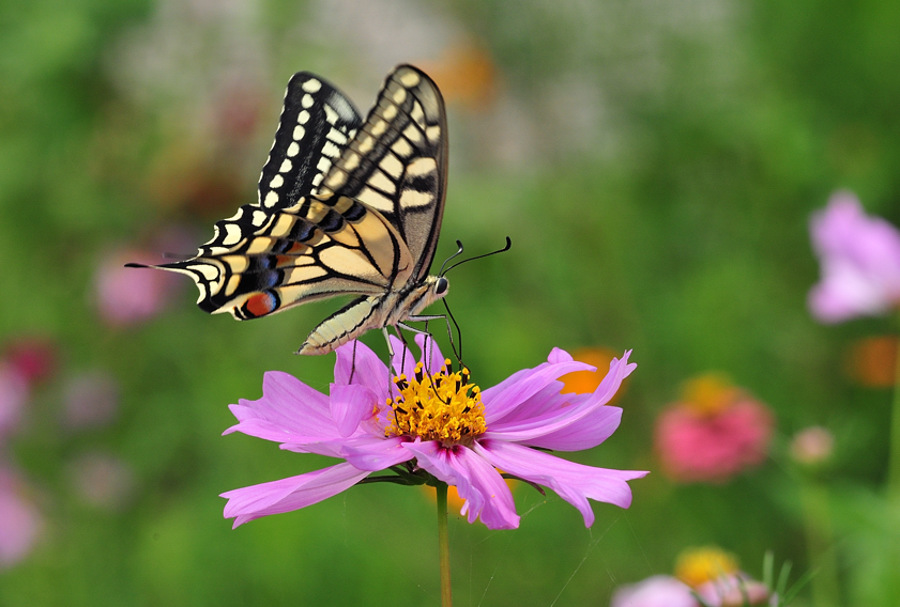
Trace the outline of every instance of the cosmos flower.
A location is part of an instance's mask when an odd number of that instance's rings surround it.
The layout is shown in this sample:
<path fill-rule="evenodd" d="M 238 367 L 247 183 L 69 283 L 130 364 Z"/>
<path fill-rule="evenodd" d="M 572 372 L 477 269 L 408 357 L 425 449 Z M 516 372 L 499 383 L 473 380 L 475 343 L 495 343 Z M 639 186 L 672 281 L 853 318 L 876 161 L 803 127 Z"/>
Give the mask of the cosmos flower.
<path fill-rule="evenodd" d="M 745 469 L 757 465 L 765 458 L 774 423 L 773 415 L 766 406 L 715 374 L 696 378 L 687 384 L 680 402 L 669 405 L 657 418 L 655 432 L 655 446 L 666 474 L 677 482 L 724 482 Z"/>
<path fill-rule="evenodd" d="M 405 478 L 428 482 L 440 481 L 456 487 L 465 502 L 461 511 L 471 523 L 478 519 L 491 529 L 517 528 L 519 522 L 512 496 L 501 472 L 537 485 L 547 486 L 580 511 L 587 527 L 595 521 L 589 498 L 627 508 L 632 500 L 627 481 L 645 476 L 646 472 L 595 468 L 558 458 L 545 450 L 573 451 L 596 447 L 613 433 L 621 420 L 622 409 L 605 405 L 636 365 L 627 361 L 630 352 L 610 363 L 610 371 L 594 392 L 580 395 L 562 394 L 559 376 L 590 367 L 555 348 L 544 363 L 518 372 L 483 392 L 471 382 L 467 368 L 453 372 L 433 342 L 420 336 L 416 340 L 425 360 L 417 362 L 400 341 L 392 337 L 394 385 L 389 394 L 389 369 L 363 343 L 349 343 L 337 349 L 335 377 L 327 396 L 282 372 L 265 373 L 262 398 L 230 406 L 239 423 L 225 432 L 239 432 L 280 443 L 280 448 L 300 453 L 316 453 L 346 460 L 326 469 L 226 492 L 225 518 L 234 518 L 234 527 L 263 516 L 296 510 L 338 494 L 376 472 L 389 469 Z"/>
<path fill-rule="evenodd" d="M 623 586 L 617 589 L 613 595 L 609 607 L 700 607 L 699 603 L 692 594 L 690 587 L 674 577 L 666 575 L 655 575 L 633 584 Z"/>
<path fill-rule="evenodd" d="M 687 548 L 677 557 L 675 576 L 656 575 L 636 583 L 620 587 L 613 595 L 610 607 L 747 607 L 778 604 L 778 597 L 764 584 L 755 580 L 739 570 L 736 557 L 715 546 L 705 546 L 697 548 Z"/>
<path fill-rule="evenodd" d="M 825 209 L 813 215 L 810 226 L 813 246 L 821 263 L 822 280 L 810 290 L 808 302 L 812 313 L 819 321 L 831 323 L 843 321 L 859 316 L 881 314 L 900 303 L 900 231 L 883 219 L 866 215 L 857 197 L 849 192 L 836 192 Z"/>

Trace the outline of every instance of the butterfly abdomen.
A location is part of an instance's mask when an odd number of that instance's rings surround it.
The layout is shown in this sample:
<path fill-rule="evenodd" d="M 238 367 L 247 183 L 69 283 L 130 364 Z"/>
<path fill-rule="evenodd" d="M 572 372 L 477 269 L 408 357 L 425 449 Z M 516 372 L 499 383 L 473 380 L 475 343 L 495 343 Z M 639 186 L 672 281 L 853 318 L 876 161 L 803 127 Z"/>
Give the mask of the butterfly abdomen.
<path fill-rule="evenodd" d="M 409 286 L 399 291 L 392 291 L 382 295 L 358 298 L 325 320 L 313 330 L 297 353 L 305 355 L 325 354 L 372 329 L 398 325 L 407 320 L 415 321 L 418 314 L 432 303 L 446 296 L 450 285 L 445 277 L 428 276 L 421 284 Z"/>

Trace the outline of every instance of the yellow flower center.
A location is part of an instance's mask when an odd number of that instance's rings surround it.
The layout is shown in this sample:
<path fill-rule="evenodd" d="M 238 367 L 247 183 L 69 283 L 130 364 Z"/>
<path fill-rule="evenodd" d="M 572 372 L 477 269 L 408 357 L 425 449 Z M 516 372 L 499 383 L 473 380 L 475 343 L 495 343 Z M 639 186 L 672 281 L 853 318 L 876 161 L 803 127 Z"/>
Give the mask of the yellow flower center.
<path fill-rule="evenodd" d="M 688 585 L 695 588 L 706 582 L 720 577 L 727 574 L 735 573 L 738 569 L 738 564 L 735 556 L 715 546 L 709 546 L 685 549 L 678 557 L 675 567 L 675 576 Z"/>
<path fill-rule="evenodd" d="M 438 440 L 447 445 L 469 442 L 486 431 L 483 406 L 480 395 L 481 391 L 477 385 L 469 383 L 471 373 L 465 368 L 452 373 L 451 362 L 448 358 L 439 371 L 432 374 L 426 373 L 423 363 L 417 363 L 412 379 L 401 374 L 393 380 L 400 394 L 397 399 L 388 398 L 387 403 L 393 410 L 393 421 L 385 430 L 386 436 L 401 436 L 420 437 L 424 440 Z"/>

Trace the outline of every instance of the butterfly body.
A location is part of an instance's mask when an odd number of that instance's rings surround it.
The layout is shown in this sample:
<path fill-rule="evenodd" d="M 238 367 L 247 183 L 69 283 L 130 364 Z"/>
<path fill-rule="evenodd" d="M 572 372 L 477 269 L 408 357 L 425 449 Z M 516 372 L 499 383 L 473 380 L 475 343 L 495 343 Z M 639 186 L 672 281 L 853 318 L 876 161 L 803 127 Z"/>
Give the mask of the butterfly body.
<path fill-rule="evenodd" d="M 344 95 L 322 79 L 304 72 L 296 73 L 289 83 L 276 138 L 260 179 L 258 204 L 243 205 L 233 217 L 216 223 L 214 237 L 191 259 L 151 267 L 190 275 L 200 291 L 198 306 L 209 313 L 229 312 L 238 320 L 257 318 L 307 302 L 344 294 L 361 295 L 314 329 L 298 353 L 323 354 L 369 330 L 416 320 L 423 309 L 447 293 L 447 279 L 428 275 L 438 239 L 444 204 L 447 163 L 446 117 L 440 91 L 425 73 L 403 64 L 390 73 L 374 105 L 364 122 Z"/>

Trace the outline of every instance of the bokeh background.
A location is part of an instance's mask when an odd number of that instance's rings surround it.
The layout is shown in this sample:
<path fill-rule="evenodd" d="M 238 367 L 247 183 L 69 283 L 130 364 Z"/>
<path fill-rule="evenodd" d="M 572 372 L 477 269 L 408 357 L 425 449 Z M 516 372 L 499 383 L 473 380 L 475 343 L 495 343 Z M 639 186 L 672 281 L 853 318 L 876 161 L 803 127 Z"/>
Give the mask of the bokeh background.
<path fill-rule="evenodd" d="M 576 511 L 553 495 L 516 487 L 521 529 L 495 532 L 451 516 L 454 588 L 458 605 L 608 605 L 615 587 L 671 570 L 685 547 L 712 544 L 736 554 L 746 572 L 759 579 L 765 552 L 793 565 L 791 580 L 816 570 L 827 591 L 804 588 L 794 605 L 900 605 L 898 511 L 884 500 L 893 341 L 866 359 L 857 354 L 894 329 L 884 317 L 825 327 L 811 318 L 805 299 L 819 272 L 807 235 L 809 215 L 839 189 L 853 190 L 869 211 L 900 222 L 900 5 L 882 0 L 501 2 L 471 1 L 102 0 L 5 2 L 0 4 L 0 349 L 2 535 L 0 605 L 437 605 L 439 592 L 433 505 L 426 492 L 383 485 L 365 485 L 302 511 L 259 520 L 233 531 L 222 517 L 222 491 L 301 473 L 328 464 L 243 435 L 219 436 L 233 422 L 227 404 L 260 397 L 263 372 L 282 369 L 327 392 L 334 357 L 300 358 L 292 354 L 312 327 L 336 308 L 335 302 L 318 303 L 248 324 L 199 311 L 189 279 L 120 268 L 125 261 L 159 261 L 164 253 L 191 253 L 212 235 L 212 223 L 254 199 L 257 177 L 271 143 L 286 82 L 294 71 L 309 70 L 330 80 L 367 111 L 386 73 L 399 62 L 416 63 L 435 78 L 447 99 L 451 140 L 449 190 L 438 261 L 453 253 L 458 238 L 472 255 L 499 247 L 510 235 L 512 250 L 452 271 L 449 303 L 462 328 L 466 361 L 482 387 L 543 360 L 553 346 L 632 353 L 639 366 L 615 404 L 624 408 L 623 426 L 603 446 L 571 457 L 596 466 L 651 470 L 635 483 L 631 510 L 596 504 L 597 523 L 587 531 Z M 772 411 L 775 429 L 761 464 L 719 482 L 680 482 L 664 473 L 653 442 L 656 420 L 689 380 L 710 372 L 723 374 Z M 797 430 L 822 425 L 836 437 L 831 460 L 811 473 L 791 461 L 789 443 Z M 365 339 L 383 353 L 380 334 Z"/>

